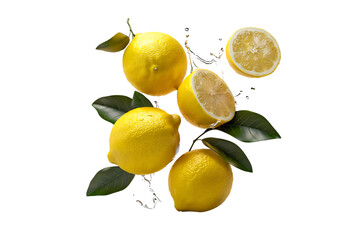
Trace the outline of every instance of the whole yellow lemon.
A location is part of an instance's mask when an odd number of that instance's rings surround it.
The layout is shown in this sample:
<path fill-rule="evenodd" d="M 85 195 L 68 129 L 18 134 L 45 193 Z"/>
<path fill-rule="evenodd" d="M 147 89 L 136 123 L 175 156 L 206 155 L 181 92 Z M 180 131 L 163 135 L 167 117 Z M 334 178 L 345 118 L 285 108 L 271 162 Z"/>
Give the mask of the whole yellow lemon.
<path fill-rule="evenodd" d="M 109 161 L 117 165 L 122 169 L 130 173 L 141 175 L 150 174 L 159 171 L 171 162 L 177 151 L 180 139 L 178 128 L 180 124 L 180 117 L 175 114 L 171 115 L 160 109 L 151 107 L 140 107 L 132 110 L 126 113 L 117 120 L 112 129 L 110 136 L 110 150 L 108 154 Z"/>
<path fill-rule="evenodd" d="M 210 149 L 201 149 L 188 152 L 184 154 L 175 162 L 170 171 L 168 180 L 169 182 L 169 189 L 174 201 L 176 209 L 180 211 L 194 211 L 201 212 L 210 210 L 222 204 L 228 196 L 232 188 L 233 176 L 231 166 L 221 157 Z"/>
<path fill-rule="evenodd" d="M 138 33 L 125 50 L 123 57 L 123 69 L 127 79 L 136 89 L 146 94 L 157 96 L 168 94 L 178 88 L 185 76 L 187 68 L 187 60 L 185 52 L 183 48 L 177 40 L 166 34 L 158 32 Z"/>

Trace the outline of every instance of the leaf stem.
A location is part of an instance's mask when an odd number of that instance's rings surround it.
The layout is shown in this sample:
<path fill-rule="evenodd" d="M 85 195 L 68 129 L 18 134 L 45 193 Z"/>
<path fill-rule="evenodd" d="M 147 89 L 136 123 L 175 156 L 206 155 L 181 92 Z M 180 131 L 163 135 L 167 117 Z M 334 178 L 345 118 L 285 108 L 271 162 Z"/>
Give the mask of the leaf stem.
<path fill-rule="evenodd" d="M 134 32 L 133 31 L 129 22 L 130 18 L 128 18 L 127 21 L 127 23 L 129 27 L 130 31 L 132 35 L 132 38 L 136 37 L 135 36 Z"/>
<path fill-rule="evenodd" d="M 207 132 L 214 129 L 210 128 L 209 128 L 207 129 L 195 139 L 193 141 L 191 146 L 189 150 L 190 152 L 192 150 L 193 146 L 198 139 L 199 141 L 199 138 L 205 134 Z"/>

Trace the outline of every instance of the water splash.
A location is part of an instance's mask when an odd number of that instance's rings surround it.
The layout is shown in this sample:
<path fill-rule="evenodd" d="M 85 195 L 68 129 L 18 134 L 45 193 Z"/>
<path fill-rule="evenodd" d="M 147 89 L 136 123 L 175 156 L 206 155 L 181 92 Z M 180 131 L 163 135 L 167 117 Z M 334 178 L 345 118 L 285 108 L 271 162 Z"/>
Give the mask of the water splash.
<path fill-rule="evenodd" d="M 194 72 L 194 68 L 209 68 L 209 66 L 213 66 L 213 71 L 219 74 L 222 79 L 224 78 L 224 72 L 221 61 L 222 58 L 221 58 L 224 52 L 224 48 L 222 46 L 217 54 L 215 54 L 212 52 L 209 53 L 210 57 L 206 58 L 202 57 L 194 52 L 190 47 L 189 44 L 189 38 L 190 36 L 188 27 L 185 28 L 186 34 L 185 47 L 187 51 L 189 57 L 190 69 L 190 73 Z M 219 42 L 221 42 L 223 38 L 218 38 Z"/>
<path fill-rule="evenodd" d="M 216 128 L 216 126 L 222 121 L 218 120 L 216 120 L 218 121 L 209 125 L 209 128 L 213 128 L 212 129 Z"/>
<path fill-rule="evenodd" d="M 146 184 L 146 186 L 149 191 L 151 195 L 151 202 L 149 203 L 145 203 L 145 200 L 141 200 L 137 199 L 136 202 L 140 204 L 140 206 L 141 206 L 147 209 L 154 209 L 159 202 L 161 202 L 160 198 L 158 197 L 152 187 L 152 182 L 153 174 L 149 174 L 151 175 L 141 175 L 142 177 L 142 182 Z M 132 195 L 135 197 L 135 194 Z"/>
<path fill-rule="evenodd" d="M 154 101 L 155 105 L 155 108 L 159 108 L 159 106 L 158 101 Z"/>
<path fill-rule="evenodd" d="M 239 94 L 234 95 L 234 99 L 235 98 L 238 100 L 250 100 L 251 97 L 254 93 L 256 89 L 253 85 L 252 87 L 247 88 L 243 88 L 243 90 L 241 90 L 237 93 Z M 238 103 L 236 100 L 236 104 Z"/>
<path fill-rule="evenodd" d="M 211 51 L 209 51 L 209 57 L 205 57 L 201 56 L 194 51 L 190 46 L 191 40 L 191 32 L 188 26 L 185 29 L 185 46 L 187 53 L 189 57 L 190 69 L 190 73 L 199 68 L 204 68 L 212 71 L 219 75 L 219 77 L 226 81 L 224 74 L 224 65 L 222 61 L 223 60 L 224 50 L 222 38 L 215 39 L 214 43 L 211 49 L 220 49 L 216 55 Z M 236 105 L 238 104 L 240 105 L 246 103 L 247 105 L 252 98 L 255 93 L 254 81 L 246 79 L 241 80 L 241 87 L 238 91 L 237 90 L 238 94 L 234 95 Z M 238 76 L 231 77 L 233 76 L 226 75 L 226 78 L 231 78 L 230 81 L 234 80 L 232 79 Z M 209 127 L 214 128 L 219 123 L 214 123 Z M 210 38 L 208 42 L 212 41 Z"/>
<path fill-rule="evenodd" d="M 151 174 L 147 176 L 150 178 L 148 180 L 146 175 L 142 175 L 143 179 L 142 180 L 143 182 L 147 182 L 149 185 L 150 188 L 151 186 L 152 176 L 154 175 Z"/>

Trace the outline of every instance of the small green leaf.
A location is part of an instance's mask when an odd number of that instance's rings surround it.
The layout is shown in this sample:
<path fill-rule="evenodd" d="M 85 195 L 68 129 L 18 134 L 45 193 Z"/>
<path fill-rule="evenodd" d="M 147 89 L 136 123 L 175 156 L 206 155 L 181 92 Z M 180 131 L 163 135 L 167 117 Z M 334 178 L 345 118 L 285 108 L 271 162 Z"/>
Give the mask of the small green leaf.
<path fill-rule="evenodd" d="M 128 36 L 124 34 L 119 32 L 120 33 L 116 33 L 113 37 L 106 41 L 100 44 L 96 47 L 97 50 L 101 50 L 109 52 L 117 52 L 122 50 L 125 49 L 128 44 L 130 40 Z"/>
<path fill-rule="evenodd" d="M 99 171 L 90 182 L 86 195 L 89 196 L 106 195 L 114 193 L 123 190 L 130 184 L 133 179 L 135 175 L 127 172 L 123 170 L 120 167 L 117 166 L 105 168 Z"/>
<path fill-rule="evenodd" d="M 105 120 L 114 124 L 117 120 L 119 118 L 124 114 L 127 112 L 132 109 L 131 104 L 132 100 L 128 97 L 120 95 L 113 95 L 111 96 L 103 97 L 96 100 L 92 105 L 97 111 L 100 116 Z"/>
<path fill-rule="evenodd" d="M 236 138 L 241 141 L 246 142 L 253 142 L 274 139 L 281 138 L 277 131 L 274 128 L 264 117 L 259 114 L 249 111 L 244 110 L 236 112 L 234 118 L 230 121 L 214 129 L 222 131 Z"/>
<path fill-rule="evenodd" d="M 152 103 L 142 94 L 139 92 L 135 91 L 133 97 L 131 104 L 132 108 L 145 107 L 153 107 Z"/>
<path fill-rule="evenodd" d="M 245 154 L 237 145 L 232 142 L 223 139 L 215 138 L 204 138 L 206 139 L 202 139 L 202 142 L 208 147 L 218 154 L 235 167 L 248 172 L 253 172 L 252 167 L 250 162 Z"/>

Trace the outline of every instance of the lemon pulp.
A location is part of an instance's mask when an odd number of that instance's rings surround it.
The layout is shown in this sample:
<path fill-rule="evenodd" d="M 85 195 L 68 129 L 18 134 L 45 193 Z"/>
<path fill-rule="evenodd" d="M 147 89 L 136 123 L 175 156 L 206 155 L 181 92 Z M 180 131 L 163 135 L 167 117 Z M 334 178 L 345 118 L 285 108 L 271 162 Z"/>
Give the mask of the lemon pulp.
<path fill-rule="evenodd" d="M 257 28 L 243 28 L 235 32 L 229 40 L 227 45 L 226 54 L 230 64 L 238 73 L 253 77 L 260 77 L 268 75 L 274 71 L 280 62 L 281 55 L 279 47 L 274 37 L 265 30 Z"/>
<path fill-rule="evenodd" d="M 206 112 L 211 116 L 217 119 L 226 121 L 231 120 L 234 114 L 235 104 L 234 98 L 230 90 L 224 81 L 218 76 L 214 73 L 208 70 L 200 69 L 195 71 L 192 77 L 192 85 L 194 93 L 199 103 Z"/>

